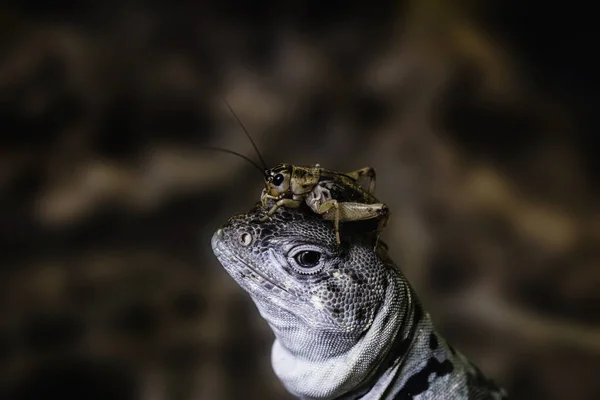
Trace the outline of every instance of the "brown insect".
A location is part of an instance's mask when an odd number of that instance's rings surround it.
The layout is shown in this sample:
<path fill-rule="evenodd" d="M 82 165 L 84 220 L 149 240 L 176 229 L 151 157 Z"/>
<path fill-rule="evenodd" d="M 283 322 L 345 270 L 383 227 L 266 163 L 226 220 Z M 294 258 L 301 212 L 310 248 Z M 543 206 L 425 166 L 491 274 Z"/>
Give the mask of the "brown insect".
<path fill-rule="evenodd" d="M 244 158 L 263 173 L 265 177 L 265 187 L 261 194 L 261 203 L 265 208 L 269 208 L 269 202 L 273 203 L 262 221 L 266 220 L 276 212 L 279 207 L 298 208 L 304 203 L 315 213 L 322 215 L 324 219 L 333 221 L 337 243 L 340 244 L 339 223 L 374 219 L 378 219 L 375 246 L 377 246 L 379 237 L 389 218 L 390 212 L 388 207 L 374 196 L 376 174 L 374 168 L 368 167 L 345 173 L 323 168 L 318 164 L 311 166 L 301 166 L 283 163 L 269 169 L 266 163 L 248 131 L 228 103 L 225 103 L 240 125 L 253 146 L 262 164 L 263 168 L 247 157 L 227 149 L 211 147 L 211 149 L 226 152 Z M 368 178 L 368 188 L 366 189 L 358 182 L 363 178 Z"/>

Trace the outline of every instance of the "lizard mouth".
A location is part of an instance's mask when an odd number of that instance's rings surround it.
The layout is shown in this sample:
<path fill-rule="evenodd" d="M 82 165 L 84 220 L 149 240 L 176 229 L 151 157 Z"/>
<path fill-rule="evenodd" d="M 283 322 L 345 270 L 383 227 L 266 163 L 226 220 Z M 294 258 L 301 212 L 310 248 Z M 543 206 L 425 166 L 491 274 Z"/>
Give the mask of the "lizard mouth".
<path fill-rule="evenodd" d="M 248 269 L 250 272 L 250 277 L 256 279 L 251 275 L 253 274 L 263 280 L 263 282 L 257 281 L 260 285 L 268 289 L 275 287 L 284 292 L 288 292 L 288 291 L 263 273 L 259 271 L 248 263 L 242 260 L 238 256 L 234 256 L 238 262 Z M 241 272 L 243 275 L 243 271 L 238 271 Z M 267 286 L 271 286 L 270 288 Z"/>
<path fill-rule="evenodd" d="M 215 254 L 229 273 L 234 274 L 243 279 L 251 278 L 262 287 L 268 290 L 275 288 L 287 293 L 289 291 L 283 287 L 265 274 L 241 258 L 230 251 L 222 240 L 222 231 L 218 230 L 213 236 L 211 243 Z M 233 268 L 231 266 L 232 264 L 238 266 Z"/>

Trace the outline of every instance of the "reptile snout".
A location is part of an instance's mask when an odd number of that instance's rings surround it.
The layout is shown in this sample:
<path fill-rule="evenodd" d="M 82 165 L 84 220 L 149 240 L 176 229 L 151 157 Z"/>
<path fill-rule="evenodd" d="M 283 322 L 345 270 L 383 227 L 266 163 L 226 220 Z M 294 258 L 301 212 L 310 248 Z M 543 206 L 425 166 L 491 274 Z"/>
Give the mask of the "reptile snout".
<path fill-rule="evenodd" d="M 254 236 L 251 229 L 241 229 L 238 226 L 236 230 L 230 226 L 226 225 L 218 229 L 217 229 L 213 235 L 212 243 L 213 247 L 222 251 L 229 246 L 234 246 L 249 247 L 254 241 Z"/>
<path fill-rule="evenodd" d="M 225 247 L 226 247 L 224 243 L 224 235 L 223 231 L 220 227 L 213 235 L 211 239 L 211 246 L 214 252 L 217 253 L 221 253 L 226 250 Z"/>

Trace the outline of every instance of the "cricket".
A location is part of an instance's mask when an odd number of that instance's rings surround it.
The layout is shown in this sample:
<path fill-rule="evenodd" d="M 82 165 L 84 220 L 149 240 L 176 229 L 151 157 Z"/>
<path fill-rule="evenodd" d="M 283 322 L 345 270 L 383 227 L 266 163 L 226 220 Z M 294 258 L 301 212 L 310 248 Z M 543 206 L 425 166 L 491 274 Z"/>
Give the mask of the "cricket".
<path fill-rule="evenodd" d="M 314 212 L 320 215 L 326 220 L 333 221 L 337 244 L 341 243 L 339 231 L 340 222 L 348 222 L 374 219 L 378 221 L 376 231 L 375 248 L 377 246 L 381 232 L 387 224 L 390 214 L 388 206 L 377 199 L 374 195 L 376 176 L 375 169 L 368 167 L 345 173 L 323 168 L 318 164 L 311 166 L 301 166 L 282 163 L 272 168 L 268 167 L 257 146 L 245 126 L 227 101 L 224 102 L 250 141 L 262 165 L 258 164 L 247 157 L 231 150 L 217 147 L 206 147 L 213 150 L 225 152 L 242 158 L 249 162 L 264 175 L 265 187 L 261 194 L 261 204 L 266 209 L 270 207 L 268 213 L 260 220 L 263 222 L 270 218 L 280 207 L 297 208 L 305 204 Z M 364 178 L 368 180 L 368 188 L 364 188 L 359 182 Z"/>

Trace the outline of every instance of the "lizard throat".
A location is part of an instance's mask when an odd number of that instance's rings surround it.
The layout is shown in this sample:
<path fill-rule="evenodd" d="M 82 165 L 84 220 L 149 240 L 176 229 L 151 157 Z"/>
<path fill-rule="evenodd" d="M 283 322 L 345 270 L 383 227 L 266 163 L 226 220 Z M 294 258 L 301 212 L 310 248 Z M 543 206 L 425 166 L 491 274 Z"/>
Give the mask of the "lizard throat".
<path fill-rule="evenodd" d="M 342 353 L 334 356 L 327 356 L 333 342 L 331 338 L 321 332 L 308 331 L 305 335 L 310 336 L 310 342 L 313 349 L 319 349 L 317 357 L 308 359 L 297 355 L 299 351 L 294 348 L 296 341 L 290 341 L 275 331 L 276 340 L 273 346 L 271 359 L 275 373 L 290 392 L 301 398 L 314 399 L 332 399 L 364 388 L 369 389 L 369 382 L 389 353 L 393 351 L 393 346 L 397 338 L 401 337 L 410 343 L 407 320 L 411 307 L 410 288 L 391 274 L 384 302 L 381 305 L 371 327 L 354 342 L 353 346 Z"/>

